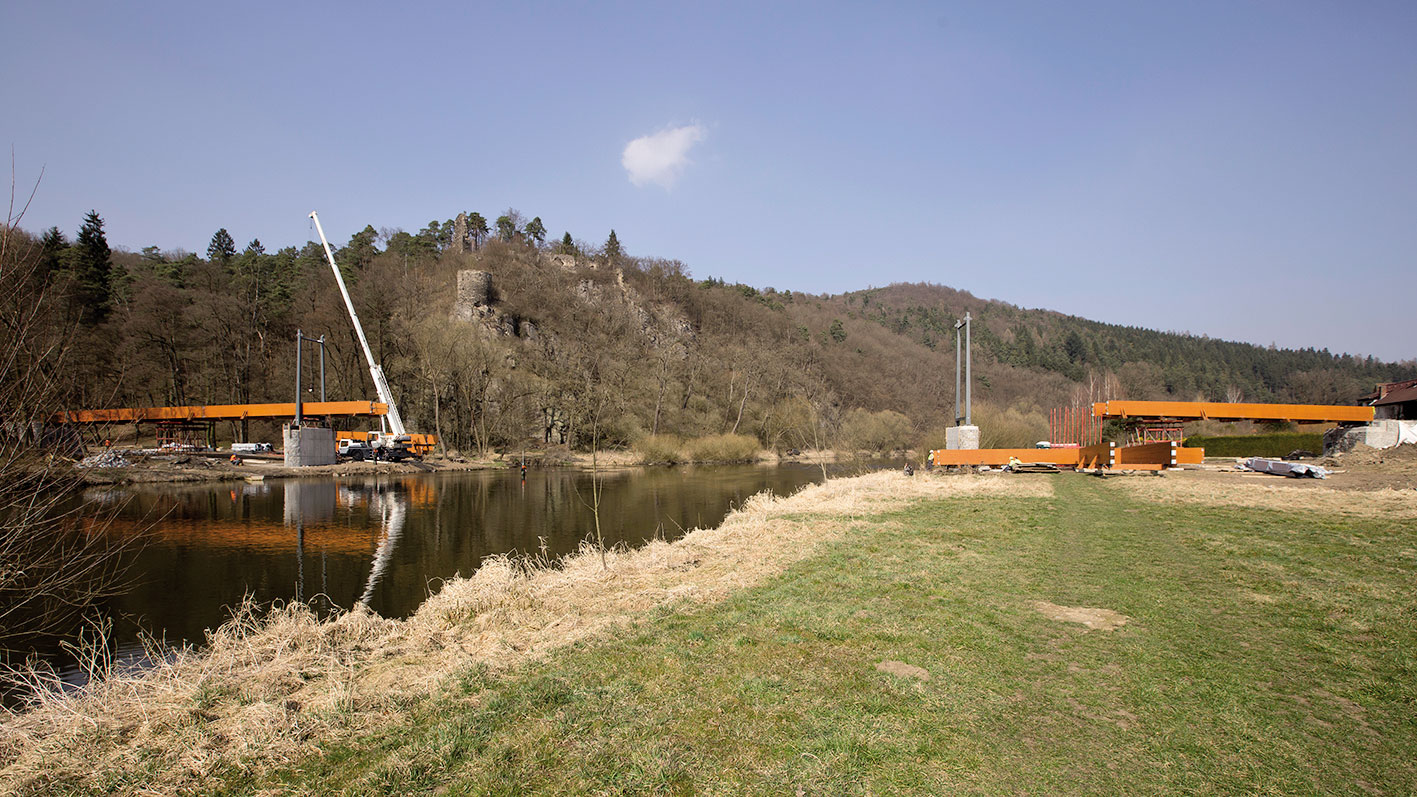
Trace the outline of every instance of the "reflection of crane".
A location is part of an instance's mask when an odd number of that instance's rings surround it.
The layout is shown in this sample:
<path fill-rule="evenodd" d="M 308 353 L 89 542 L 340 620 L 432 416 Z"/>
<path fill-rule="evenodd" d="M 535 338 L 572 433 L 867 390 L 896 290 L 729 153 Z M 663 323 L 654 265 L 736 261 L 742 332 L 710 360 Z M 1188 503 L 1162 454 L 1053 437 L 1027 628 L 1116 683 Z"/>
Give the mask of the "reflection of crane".
<path fill-rule="evenodd" d="M 428 435 L 419 435 L 416 441 L 407 432 L 382 368 L 375 360 L 342 275 L 335 261 L 316 212 L 312 211 L 308 216 L 313 220 L 347 309 L 368 365 L 380 401 L 387 406 L 387 413 L 381 420 L 387 420 L 390 434 L 371 433 L 366 441 L 371 447 L 389 450 L 403 449 L 406 456 L 407 443 L 414 442 L 414 449 L 430 448 L 432 441 Z"/>
<path fill-rule="evenodd" d="M 402 533 L 405 524 L 407 509 L 406 503 L 402 495 L 392 490 L 386 492 L 377 490 L 372 494 L 371 507 L 376 508 L 380 511 L 383 530 L 366 584 L 359 601 L 367 606 L 372 598 L 375 589 L 390 564 L 392 555 Z"/>

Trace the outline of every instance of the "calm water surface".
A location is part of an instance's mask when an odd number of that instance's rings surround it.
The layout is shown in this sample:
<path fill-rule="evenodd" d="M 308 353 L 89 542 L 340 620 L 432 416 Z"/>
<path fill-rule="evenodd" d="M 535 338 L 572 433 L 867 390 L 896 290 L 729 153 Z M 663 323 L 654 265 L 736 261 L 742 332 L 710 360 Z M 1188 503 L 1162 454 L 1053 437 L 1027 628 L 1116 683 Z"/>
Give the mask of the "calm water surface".
<path fill-rule="evenodd" d="M 507 553 L 565 555 L 594 535 L 594 517 L 590 509 L 590 474 L 577 471 L 531 471 L 524 482 L 515 470 L 402 475 L 375 475 L 212 485 L 160 485 L 88 490 L 86 500 L 122 504 L 111 533 L 135 535 L 141 539 L 127 590 L 104 606 L 113 623 L 119 652 L 135 650 L 140 628 L 172 642 L 202 642 L 205 630 L 221 624 L 248 593 L 260 602 L 303 600 L 319 607 L 349 607 L 361 601 L 385 617 L 409 616 L 444 578 L 473 572 L 488 555 Z M 728 511 L 764 489 L 783 496 L 822 479 L 820 467 L 779 465 L 634 469 L 605 473 L 600 519 L 607 544 L 638 545 L 655 537 L 676 538 L 686 529 L 716 526 Z"/>

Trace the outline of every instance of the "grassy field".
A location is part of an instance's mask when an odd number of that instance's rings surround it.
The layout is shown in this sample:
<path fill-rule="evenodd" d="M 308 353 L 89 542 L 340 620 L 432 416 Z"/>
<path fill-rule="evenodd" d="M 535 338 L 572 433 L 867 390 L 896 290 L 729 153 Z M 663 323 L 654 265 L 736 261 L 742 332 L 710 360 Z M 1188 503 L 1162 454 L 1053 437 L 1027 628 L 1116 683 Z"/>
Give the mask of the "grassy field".
<path fill-rule="evenodd" d="M 415 704 L 398 721 L 327 746 L 273 773 L 216 772 L 232 793 L 739 794 L 1055 794 L 1412 793 L 1417 791 L 1417 521 L 1237 508 L 1159 506 L 1109 481 L 1072 474 L 1011 478 L 1054 479 L 1052 497 L 976 496 L 916 503 L 903 510 L 857 518 L 851 532 L 771 579 L 713 604 L 658 610 L 641 620 L 499 673 L 468 666 L 451 688 Z"/>

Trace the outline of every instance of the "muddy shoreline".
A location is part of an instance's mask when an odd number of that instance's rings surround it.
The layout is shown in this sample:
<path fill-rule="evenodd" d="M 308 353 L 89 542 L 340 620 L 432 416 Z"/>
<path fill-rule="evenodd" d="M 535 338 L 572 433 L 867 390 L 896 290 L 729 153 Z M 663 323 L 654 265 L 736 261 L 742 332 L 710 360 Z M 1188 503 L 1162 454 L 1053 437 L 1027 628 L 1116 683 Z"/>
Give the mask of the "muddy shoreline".
<path fill-rule="evenodd" d="M 113 449 L 127 463 L 118 467 L 82 467 L 74 462 L 74 473 L 85 486 L 168 483 L 191 483 L 321 477 L 370 474 L 400 474 L 517 469 L 525 462 L 527 468 L 549 468 L 613 470 L 655 466 L 644 462 L 637 453 L 629 451 L 603 451 L 594 455 L 561 451 L 542 451 L 501 455 L 486 459 L 456 457 L 437 457 L 399 462 L 348 461 L 324 466 L 286 467 L 280 454 L 260 454 L 238 455 L 241 464 L 232 463 L 230 452 L 156 453 L 139 449 Z M 806 452 L 803 456 L 779 457 L 769 452 L 761 452 L 753 462 L 766 464 L 835 462 L 837 458 L 833 452 Z M 744 464 L 715 462 L 697 464 Z"/>

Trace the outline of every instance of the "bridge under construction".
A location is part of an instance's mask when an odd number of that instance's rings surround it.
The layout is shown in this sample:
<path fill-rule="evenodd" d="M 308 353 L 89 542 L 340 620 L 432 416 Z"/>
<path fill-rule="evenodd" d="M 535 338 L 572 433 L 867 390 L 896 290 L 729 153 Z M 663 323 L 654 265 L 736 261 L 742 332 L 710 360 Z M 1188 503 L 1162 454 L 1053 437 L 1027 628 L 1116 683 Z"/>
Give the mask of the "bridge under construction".
<path fill-rule="evenodd" d="M 292 421 L 298 417 L 380 417 L 388 414 L 388 404 L 370 401 L 328 401 L 322 402 L 201 405 L 72 410 L 55 413 L 51 418 L 53 424 L 99 426 L 118 424 L 151 424 L 155 428 L 158 446 L 187 446 L 215 448 L 215 424 L 220 421 L 269 420 Z"/>
<path fill-rule="evenodd" d="M 166 423 L 256 419 L 294 419 L 297 414 L 297 403 L 282 403 L 180 406 L 77 410 L 56 412 L 51 421 L 60 424 Z M 385 416 L 388 411 L 387 405 L 379 402 L 353 401 L 334 401 L 330 402 L 302 402 L 299 406 L 300 414 L 323 417 L 364 417 Z"/>
<path fill-rule="evenodd" d="M 1050 417 L 1050 436 L 1058 437 L 1054 430 L 1064 430 L 1068 440 L 1052 439 L 1052 447 L 1029 449 L 943 449 L 930 452 L 930 462 L 937 466 L 1000 466 L 1016 463 L 1043 464 L 1072 468 L 1112 468 L 1142 470 L 1156 470 L 1203 462 L 1204 448 L 1183 446 L 1181 423 L 1208 420 L 1228 422 L 1237 421 L 1358 424 L 1374 421 L 1375 410 L 1373 406 L 1144 401 L 1107 401 L 1092 404 L 1091 415 L 1094 420 L 1124 420 L 1138 423 L 1142 433 L 1127 446 L 1101 441 L 1101 424 L 1083 422 L 1073 410 L 1055 411 Z"/>

